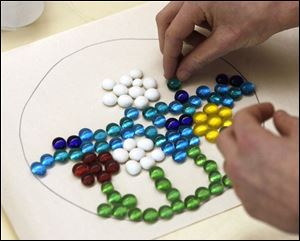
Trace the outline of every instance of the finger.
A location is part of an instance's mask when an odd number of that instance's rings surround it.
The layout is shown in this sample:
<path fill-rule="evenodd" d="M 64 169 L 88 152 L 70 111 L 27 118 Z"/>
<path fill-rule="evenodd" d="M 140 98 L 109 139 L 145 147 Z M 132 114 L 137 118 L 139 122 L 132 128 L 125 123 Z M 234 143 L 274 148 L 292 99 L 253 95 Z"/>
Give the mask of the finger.
<path fill-rule="evenodd" d="M 195 47 L 199 45 L 201 43 L 207 39 L 207 37 L 206 36 L 202 34 L 197 31 L 194 31 L 183 41 L 190 45 L 194 46 Z"/>
<path fill-rule="evenodd" d="M 203 13 L 199 9 L 195 9 L 193 4 L 185 2 L 176 16 L 173 20 L 168 28 L 165 33 L 165 37 L 163 55 L 163 61 L 165 76 L 168 79 L 175 76 L 177 66 L 178 62 L 178 57 L 182 51 L 183 41 L 193 32 L 195 25 L 201 23 L 204 18 Z"/>
<path fill-rule="evenodd" d="M 236 158 L 232 158 L 236 155 L 237 151 L 236 146 L 236 140 L 232 127 L 229 127 L 227 128 L 221 132 L 217 139 L 216 143 L 218 148 L 222 154 L 225 160 L 229 161 Z"/>
<path fill-rule="evenodd" d="M 274 117 L 274 123 L 277 129 L 282 136 L 291 136 L 298 135 L 299 125 L 299 118 L 297 118 L 293 116 L 290 115 L 284 111 L 280 110 L 280 111 L 275 112 Z"/>
<path fill-rule="evenodd" d="M 158 30 L 159 41 L 160 51 L 163 53 L 164 40 L 165 36 L 165 32 L 168 27 L 170 23 L 176 15 L 180 9 L 183 4 L 183 2 L 181 1 L 174 1 L 176 2 L 171 2 L 166 6 L 157 14 L 156 19 L 157 26 Z"/>

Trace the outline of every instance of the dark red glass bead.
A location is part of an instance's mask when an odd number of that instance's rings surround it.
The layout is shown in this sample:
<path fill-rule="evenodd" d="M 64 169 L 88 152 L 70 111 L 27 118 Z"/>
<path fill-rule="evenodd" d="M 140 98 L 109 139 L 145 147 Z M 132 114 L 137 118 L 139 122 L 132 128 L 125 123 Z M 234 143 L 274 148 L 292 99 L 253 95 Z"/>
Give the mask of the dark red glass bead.
<path fill-rule="evenodd" d="M 78 163 L 74 165 L 72 169 L 73 174 L 78 177 L 81 177 L 88 173 L 89 173 L 89 166 L 85 165 L 87 164 L 82 163 Z"/>
<path fill-rule="evenodd" d="M 105 163 L 109 161 L 113 160 L 113 159 L 112 155 L 108 152 L 105 152 L 98 155 L 98 160 L 102 163 L 104 164 Z"/>
<path fill-rule="evenodd" d="M 119 172 L 120 168 L 120 167 L 119 163 L 113 160 L 112 161 L 108 161 L 105 165 L 105 170 L 109 173 L 114 174 Z"/>
<path fill-rule="evenodd" d="M 94 153 L 89 153 L 85 154 L 82 161 L 86 164 L 90 164 L 94 162 L 96 162 L 97 158 L 97 155 Z"/>
<path fill-rule="evenodd" d="M 81 177 L 81 182 L 82 180 L 83 185 L 88 186 L 92 186 L 94 184 L 95 180 L 95 178 L 93 174 L 87 174 Z"/>
<path fill-rule="evenodd" d="M 89 169 L 90 167 L 90 173 L 92 174 L 96 174 L 102 171 L 102 167 L 100 163 L 97 162 L 95 163 L 90 164 Z"/>
<path fill-rule="evenodd" d="M 103 183 L 107 181 L 110 181 L 111 179 L 111 174 L 105 171 L 104 172 L 100 172 L 97 176 L 97 180 L 101 183 Z"/>

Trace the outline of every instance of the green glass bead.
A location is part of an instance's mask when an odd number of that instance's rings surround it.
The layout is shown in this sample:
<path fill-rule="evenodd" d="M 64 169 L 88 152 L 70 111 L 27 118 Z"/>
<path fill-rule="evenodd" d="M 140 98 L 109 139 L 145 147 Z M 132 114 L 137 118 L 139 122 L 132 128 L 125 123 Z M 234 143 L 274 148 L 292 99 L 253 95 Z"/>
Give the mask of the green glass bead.
<path fill-rule="evenodd" d="M 194 163 L 198 166 L 201 166 L 202 167 L 206 161 L 207 159 L 205 155 L 204 154 L 200 154 L 194 159 Z"/>
<path fill-rule="evenodd" d="M 198 146 L 194 146 L 189 148 L 188 147 L 187 154 L 189 157 L 194 159 L 195 158 L 201 154 L 201 151 L 199 147 Z"/>
<path fill-rule="evenodd" d="M 166 205 L 165 205 L 159 208 L 159 215 L 161 219 L 167 219 L 167 220 L 172 218 L 174 213 L 173 212 L 172 208 Z"/>
<path fill-rule="evenodd" d="M 185 205 L 183 201 L 179 200 L 176 201 L 171 203 L 171 207 L 174 213 L 178 214 L 183 212 L 185 208 Z"/>
<path fill-rule="evenodd" d="M 112 214 L 112 212 L 113 210 L 111 205 L 104 203 L 102 204 L 100 204 L 97 209 L 97 212 L 98 216 L 106 218 L 110 217 Z"/>
<path fill-rule="evenodd" d="M 143 111 L 142 113 L 144 118 L 147 120 L 153 120 L 154 118 L 158 113 L 157 109 L 153 107 L 146 107 Z"/>
<path fill-rule="evenodd" d="M 166 197 L 168 201 L 173 202 L 179 200 L 181 195 L 180 194 L 179 190 L 175 188 L 171 188 L 166 194 Z"/>
<path fill-rule="evenodd" d="M 210 192 L 208 188 L 204 187 L 200 187 L 198 188 L 197 188 L 195 192 L 195 196 L 199 199 L 200 202 L 204 202 L 208 200 L 209 200 L 210 196 Z"/>
<path fill-rule="evenodd" d="M 149 172 L 150 178 L 155 181 L 164 177 L 164 172 L 162 168 L 155 166 L 151 168 Z"/>
<path fill-rule="evenodd" d="M 224 175 L 222 179 L 222 182 L 225 187 L 230 188 L 232 187 L 232 183 L 231 179 L 229 179 L 227 175 Z"/>
<path fill-rule="evenodd" d="M 167 83 L 168 88 L 172 91 L 176 91 L 180 89 L 181 87 L 181 81 L 176 78 L 171 78 L 173 79 L 169 79 Z"/>
<path fill-rule="evenodd" d="M 209 188 L 211 195 L 219 195 L 223 193 L 224 189 L 224 187 L 221 182 L 214 182 L 216 183 L 211 183 L 209 186 Z"/>
<path fill-rule="evenodd" d="M 166 192 L 169 191 L 172 186 L 170 181 L 169 180 L 165 178 L 160 178 L 162 179 L 159 179 L 155 181 L 155 185 L 156 189 L 162 192 Z"/>
<path fill-rule="evenodd" d="M 127 194 L 123 196 L 122 201 L 122 205 L 128 208 L 129 209 L 135 208 L 137 204 L 137 198 L 132 194 Z"/>
<path fill-rule="evenodd" d="M 83 154 L 81 150 L 79 149 L 73 149 L 69 151 L 69 157 L 71 160 L 75 160 L 76 161 L 82 158 L 83 156 Z"/>
<path fill-rule="evenodd" d="M 58 162 L 63 163 L 67 161 L 69 157 L 69 155 L 66 151 L 62 150 L 59 150 L 55 151 L 55 152 L 53 156 L 55 161 Z"/>
<path fill-rule="evenodd" d="M 213 171 L 217 171 L 218 167 L 216 162 L 212 160 L 207 160 L 204 164 L 204 169 L 206 173 L 209 173 Z"/>
<path fill-rule="evenodd" d="M 148 209 L 144 210 L 143 215 L 143 220 L 147 223 L 151 223 L 151 224 L 156 222 L 158 220 L 159 216 L 159 215 L 158 211 L 153 208 L 146 208 Z"/>
<path fill-rule="evenodd" d="M 107 195 L 112 193 L 114 190 L 113 184 L 110 182 L 106 182 L 102 184 L 101 187 L 101 191 L 105 194 Z"/>
<path fill-rule="evenodd" d="M 113 210 L 112 216 L 117 219 L 121 219 L 120 220 L 125 218 L 128 212 L 128 208 L 121 205 L 118 205 L 114 207 Z"/>
<path fill-rule="evenodd" d="M 107 199 L 108 203 L 113 204 L 119 203 L 120 202 L 122 198 L 120 193 L 118 191 L 115 191 L 111 192 L 111 193 L 107 195 Z"/>
<path fill-rule="evenodd" d="M 155 137 L 154 142 L 156 147 L 160 147 L 167 141 L 165 136 L 161 134 L 159 134 Z"/>
<path fill-rule="evenodd" d="M 222 180 L 222 176 L 220 172 L 218 171 L 213 171 L 209 173 L 209 181 L 212 182 L 220 182 Z"/>
<path fill-rule="evenodd" d="M 130 221 L 137 222 L 142 220 L 143 213 L 142 212 L 139 208 L 135 208 L 130 210 L 129 209 L 128 216 Z"/>
<path fill-rule="evenodd" d="M 198 198 L 196 196 L 190 195 L 191 196 L 187 196 L 184 201 L 185 207 L 189 210 L 195 210 L 199 208 L 200 202 Z"/>

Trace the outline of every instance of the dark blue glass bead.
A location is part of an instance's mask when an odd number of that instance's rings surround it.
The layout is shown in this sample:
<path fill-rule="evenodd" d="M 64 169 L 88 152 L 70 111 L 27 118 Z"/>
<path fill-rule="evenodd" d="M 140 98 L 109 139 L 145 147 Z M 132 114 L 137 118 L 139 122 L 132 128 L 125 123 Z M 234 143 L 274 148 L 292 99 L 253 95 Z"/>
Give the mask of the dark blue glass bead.
<path fill-rule="evenodd" d="M 163 115 L 158 115 L 153 119 L 153 123 L 155 127 L 160 128 L 164 127 L 166 122 L 166 117 Z"/>
<path fill-rule="evenodd" d="M 193 133 L 193 129 L 189 126 L 180 126 L 179 129 L 180 132 L 182 137 L 187 137 L 187 138 L 191 137 Z"/>
<path fill-rule="evenodd" d="M 243 78 L 239 75 L 233 75 L 230 79 L 229 81 L 231 85 L 236 87 L 240 87 L 243 82 L 244 82 Z"/>
<path fill-rule="evenodd" d="M 227 95 L 229 92 L 230 87 L 227 85 L 222 84 L 219 84 L 215 85 L 215 89 L 214 87 L 215 92 L 221 95 Z"/>
<path fill-rule="evenodd" d="M 154 139 L 157 135 L 158 134 L 157 129 L 153 126 L 149 126 L 145 128 L 145 136 L 150 139 Z"/>
<path fill-rule="evenodd" d="M 134 120 L 138 119 L 139 115 L 139 110 L 137 108 L 133 107 L 129 107 L 125 109 L 124 115 L 129 118 L 133 120 Z"/>
<path fill-rule="evenodd" d="M 184 106 L 178 101 L 172 101 L 169 105 L 169 109 L 170 113 L 174 114 L 178 114 L 182 113 L 182 112 L 184 108 Z"/>
<path fill-rule="evenodd" d="M 94 152 L 94 144 L 91 142 L 83 142 L 81 146 L 81 150 L 83 154 Z"/>
<path fill-rule="evenodd" d="M 166 143 L 167 140 L 165 136 L 161 134 L 158 134 L 155 138 L 154 140 L 155 146 L 160 147 L 165 143 Z"/>
<path fill-rule="evenodd" d="M 210 88 L 207 86 L 199 86 L 196 90 L 196 92 L 197 96 L 201 98 L 202 99 L 206 99 L 210 96 L 211 92 Z"/>
<path fill-rule="evenodd" d="M 97 153 L 101 153 L 108 152 L 110 150 L 110 146 L 106 141 L 102 141 L 100 142 L 96 142 L 95 145 L 95 150 Z"/>
<path fill-rule="evenodd" d="M 147 107 L 143 110 L 142 114 L 143 112 L 143 117 L 147 120 L 153 120 L 156 116 L 158 114 L 158 110 L 157 112 L 156 108 L 152 107 Z"/>
<path fill-rule="evenodd" d="M 97 141 L 102 141 L 106 140 L 107 136 L 107 135 L 106 131 L 102 129 L 99 129 L 95 131 L 94 134 L 94 139 Z"/>
<path fill-rule="evenodd" d="M 169 130 L 177 130 L 179 128 L 180 124 L 180 123 L 177 119 L 173 118 L 169 118 L 169 120 L 168 118 L 165 124 L 166 129 Z"/>
<path fill-rule="evenodd" d="M 118 124 L 114 123 L 111 123 L 106 126 L 106 131 L 108 135 L 112 137 L 116 137 L 120 135 L 121 128 Z"/>
<path fill-rule="evenodd" d="M 254 94 L 255 90 L 255 85 L 253 83 L 249 82 L 244 82 L 240 87 L 243 94 L 244 95 L 248 95 L 246 96 Z"/>
<path fill-rule="evenodd" d="M 79 136 L 82 141 L 89 141 L 93 139 L 93 134 L 92 130 L 91 130 L 87 128 L 82 128 L 79 132 Z"/>
<path fill-rule="evenodd" d="M 123 139 L 133 138 L 135 134 L 134 129 L 132 128 L 125 128 L 127 129 L 123 129 L 121 132 L 121 135 Z"/>
<path fill-rule="evenodd" d="M 187 154 L 186 151 L 182 151 L 180 150 L 178 151 L 177 151 L 172 155 L 173 159 L 176 163 L 180 163 L 180 164 L 185 162 L 186 158 L 187 158 Z"/>
<path fill-rule="evenodd" d="M 175 148 L 174 144 L 170 142 L 167 142 L 163 144 L 161 148 L 162 150 L 165 154 L 166 155 L 172 155 L 174 153 L 175 149 Z"/>
<path fill-rule="evenodd" d="M 53 166 L 55 162 L 54 157 L 52 155 L 48 154 L 45 154 L 41 156 L 40 161 L 41 164 L 48 168 Z"/>
<path fill-rule="evenodd" d="M 180 136 L 180 132 L 171 130 L 172 131 L 167 131 L 166 134 L 167 141 L 175 143 L 176 141 L 180 139 L 181 135 Z"/>
<path fill-rule="evenodd" d="M 109 142 L 110 148 L 113 150 L 120 148 L 123 148 L 123 142 L 121 138 L 112 138 Z"/>
<path fill-rule="evenodd" d="M 233 108 L 234 104 L 234 101 L 231 97 L 227 96 L 223 98 L 222 101 L 222 105 L 230 108 Z"/>
<path fill-rule="evenodd" d="M 31 170 L 32 174 L 36 175 L 37 176 L 45 176 L 46 172 L 46 168 L 47 170 L 46 166 L 45 166 L 39 162 L 35 162 L 31 164 Z"/>
<path fill-rule="evenodd" d="M 78 148 L 76 148 L 69 151 L 69 158 L 72 160 L 76 160 L 74 161 L 80 160 L 83 156 L 84 155 L 80 149 Z"/>
<path fill-rule="evenodd" d="M 227 75 L 222 73 L 223 74 L 220 74 L 216 76 L 216 82 L 219 84 L 228 84 L 229 83 L 229 79 Z"/>
<path fill-rule="evenodd" d="M 216 105 L 220 105 L 222 102 L 222 98 L 218 93 L 212 92 L 210 96 L 209 97 L 208 102 L 218 104 Z"/>
<path fill-rule="evenodd" d="M 62 137 L 58 137 L 56 138 L 52 141 L 52 145 L 54 149 L 58 150 L 63 149 L 65 149 L 67 144 L 65 140 L 66 139 L 60 138 Z"/>
<path fill-rule="evenodd" d="M 189 126 L 193 124 L 193 121 L 192 116 L 185 114 L 184 114 L 179 117 L 179 121 L 181 125 L 185 125 Z"/>
<path fill-rule="evenodd" d="M 82 143 L 82 141 L 79 136 L 73 135 L 69 137 L 68 136 L 67 142 L 67 146 L 70 148 L 79 148 Z"/>
<path fill-rule="evenodd" d="M 193 116 L 192 115 L 196 112 L 196 107 L 188 105 L 184 106 L 184 110 L 183 113 L 189 115 Z"/>
<path fill-rule="evenodd" d="M 200 138 L 197 136 L 192 136 L 189 140 L 189 146 L 199 146 L 200 142 Z"/>
<path fill-rule="evenodd" d="M 181 137 L 177 142 L 176 140 L 175 146 L 176 150 L 182 150 L 182 151 L 187 149 L 188 145 L 189 147 L 189 142 L 187 138 Z"/>
<path fill-rule="evenodd" d="M 134 123 L 132 119 L 128 117 L 125 117 L 121 118 L 119 123 L 120 123 L 121 128 L 124 129 L 133 127 Z"/>
<path fill-rule="evenodd" d="M 201 102 L 202 102 L 200 97 L 194 95 L 190 97 L 189 100 L 189 104 L 194 107 L 199 108 L 201 106 Z"/>
<path fill-rule="evenodd" d="M 236 101 L 241 99 L 242 97 L 242 93 L 241 89 L 236 87 L 231 87 L 233 88 L 230 88 L 229 92 L 229 96 L 234 100 Z"/>
<path fill-rule="evenodd" d="M 136 124 L 135 126 L 134 124 L 133 130 L 136 136 L 143 136 L 145 131 L 144 126 L 140 124 Z"/>
<path fill-rule="evenodd" d="M 178 90 L 175 94 L 175 100 L 179 101 L 181 103 L 185 103 L 189 100 L 189 96 L 188 92 L 187 92 L 184 90 Z"/>
<path fill-rule="evenodd" d="M 155 108 L 156 108 L 159 114 L 167 114 L 169 110 L 169 106 L 165 103 L 163 102 L 159 102 L 155 104 Z"/>

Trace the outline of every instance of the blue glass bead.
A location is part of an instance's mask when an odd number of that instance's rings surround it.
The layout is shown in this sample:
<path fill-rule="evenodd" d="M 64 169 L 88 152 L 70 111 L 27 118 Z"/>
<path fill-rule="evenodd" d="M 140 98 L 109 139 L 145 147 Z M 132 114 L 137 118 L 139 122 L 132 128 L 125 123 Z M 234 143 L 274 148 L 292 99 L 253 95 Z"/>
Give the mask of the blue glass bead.
<path fill-rule="evenodd" d="M 33 174 L 39 176 L 45 176 L 46 172 L 46 168 L 47 170 L 46 166 L 45 166 L 39 162 L 36 162 L 32 163 L 30 168 L 31 168 L 32 175 Z"/>
<path fill-rule="evenodd" d="M 155 108 L 156 108 L 159 114 L 167 114 L 169 110 L 169 106 L 165 103 L 163 102 L 159 102 L 155 104 Z"/>
<path fill-rule="evenodd" d="M 129 107 L 125 109 L 124 115 L 129 118 L 133 120 L 137 120 L 139 116 L 139 110 L 137 108 L 133 107 Z"/>
<path fill-rule="evenodd" d="M 154 142 L 155 146 L 160 147 L 165 143 L 166 143 L 167 140 L 165 136 L 161 134 L 159 134 L 155 137 Z"/>
<path fill-rule="evenodd" d="M 142 113 L 144 118 L 147 120 L 153 120 L 158 113 L 159 112 L 155 109 L 157 108 L 151 107 L 146 107 L 143 111 Z"/>
<path fill-rule="evenodd" d="M 95 145 L 95 151 L 98 153 L 108 152 L 110 150 L 110 146 L 106 141 L 102 141 L 100 142 L 96 142 Z"/>
<path fill-rule="evenodd" d="M 243 94 L 246 95 L 250 95 L 254 94 L 255 90 L 255 85 L 253 83 L 249 82 L 244 82 L 240 87 Z"/>
<path fill-rule="evenodd" d="M 160 128 L 164 127 L 166 122 L 166 117 L 163 115 L 158 115 L 153 119 L 153 123 L 155 127 Z"/>
<path fill-rule="evenodd" d="M 236 87 L 231 87 L 233 88 L 230 88 L 229 92 L 229 96 L 234 100 L 236 101 L 241 99 L 242 97 L 242 93 L 241 89 Z"/>
<path fill-rule="evenodd" d="M 234 102 L 234 101 L 231 97 L 227 96 L 223 98 L 222 101 L 222 105 L 230 108 L 233 108 Z"/>
<path fill-rule="evenodd" d="M 41 156 L 40 159 L 40 163 L 46 167 L 48 168 L 53 166 L 55 162 L 54 157 L 52 155 L 48 154 L 45 154 Z"/>
<path fill-rule="evenodd" d="M 175 149 L 175 148 L 174 144 L 170 142 L 167 142 L 163 144 L 161 148 L 162 150 L 165 154 L 166 155 L 172 155 L 174 153 Z"/>
<path fill-rule="evenodd" d="M 166 132 L 166 137 L 169 142 L 173 142 L 174 143 L 178 140 L 179 140 L 181 136 L 180 133 L 181 132 L 171 130 Z"/>
<path fill-rule="evenodd" d="M 231 85 L 236 87 L 240 87 L 243 82 L 244 82 L 243 78 L 239 75 L 233 75 L 229 80 L 229 81 Z"/>
<path fill-rule="evenodd" d="M 211 92 L 210 88 L 207 86 L 199 86 L 196 90 L 196 92 L 197 96 L 201 98 L 202 99 L 206 99 L 210 96 Z"/>
<path fill-rule="evenodd" d="M 52 145 L 55 150 L 65 149 L 67 144 L 65 140 L 63 138 L 59 137 L 55 138 L 52 142 Z"/>
<path fill-rule="evenodd" d="M 91 142 L 84 142 L 83 144 L 82 142 L 81 149 L 82 153 L 84 154 L 94 152 L 94 144 Z"/>
<path fill-rule="evenodd" d="M 128 117 L 125 117 L 121 118 L 120 122 L 119 122 L 122 129 L 130 128 L 133 127 L 134 123 L 132 119 Z"/>
<path fill-rule="evenodd" d="M 79 148 L 74 149 L 70 150 L 69 154 L 69 158 L 72 160 L 78 160 L 82 158 L 84 154 L 82 152 Z"/>
<path fill-rule="evenodd" d="M 227 75 L 222 73 L 222 74 L 217 75 L 216 78 L 216 82 L 219 84 L 229 84 L 229 79 Z"/>
<path fill-rule="evenodd" d="M 102 129 L 99 129 L 95 131 L 94 134 L 94 139 L 97 141 L 102 141 L 106 140 L 107 136 L 107 135 L 106 131 Z"/>
<path fill-rule="evenodd" d="M 113 150 L 120 148 L 123 148 L 123 142 L 121 138 L 112 138 L 109 142 L 110 148 Z"/>
<path fill-rule="evenodd" d="M 192 136 L 189 140 L 189 146 L 199 146 L 200 142 L 200 138 L 197 136 Z"/>
<path fill-rule="evenodd" d="M 169 130 L 177 130 L 179 128 L 180 124 L 180 123 L 177 119 L 173 118 L 169 118 L 169 120 L 168 118 L 165 124 L 166 129 Z"/>
<path fill-rule="evenodd" d="M 178 150 L 186 150 L 189 145 L 189 142 L 187 138 L 185 138 L 181 137 L 175 144 L 175 149 Z"/>
<path fill-rule="evenodd" d="M 111 123 L 106 126 L 106 131 L 108 135 L 112 137 L 116 137 L 120 135 L 121 127 L 115 123 Z"/>
<path fill-rule="evenodd" d="M 91 130 L 87 128 L 82 128 L 79 132 L 79 136 L 82 141 L 91 141 L 93 138 L 93 134 L 92 130 Z"/>
<path fill-rule="evenodd" d="M 193 131 L 192 127 L 188 126 L 180 126 L 179 129 L 180 132 L 182 137 L 186 137 L 188 138 L 192 136 L 193 132 Z"/>
<path fill-rule="evenodd" d="M 177 163 L 184 163 L 187 157 L 187 155 L 186 151 L 184 151 L 178 150 L 180 151 L 176 151 L 175 154 L 174 152 L 172 156 L 174 161 Z"/>
<path fill-rule="evenodd" d="M 134 129 L 132 128 L 125 128 L 127 129 L 123 129 L 121 132 L 121 135 L 123 139 L 133 138 L 135 134 Z"/>
<path fill-rule="evenodd" d="M 169 105 L 169 109 L 170 113 L 174 114 L 178 114 L 182 113 L 182 112 L 184 108 L 184 106 L 178 101 L 172 101 Z"/>
<path fill-rule="evenodd" d="M 68 136 L 67 142 L 67 146 L 70 148 L 79 148 L 82 143 L 82 141 L 79 136 L 73 135 L 69 137 Z"/>
<path fill-rule="evenodd" d="M 181 103 L 185 103 L 189 100 L 189 96 L 188 92 L 187 92 L 184 90 L 178 90 L 175 94 L 175 100 L 179 101 Z"/>
<path fill-rule="evenodd" d="M 196 107 L 187 105 L 184 107 L 184 109 L 183 113 L 189 115 L 193 116 L 192 115 L 196 112 Z"/>
<path fill-rule="evenodd" d="M 222 98 L 218 93 L 212 92 L 208 99 L 208 102 L 218 104 L 216 105 L 220 105 L 222 102 Z"/>
<path fill-rule="evenodd" d="M 189 104 L 194 107 L 199 108 L 201 106 L 201 102 L 202 102 L 200 97 L 199 97 L 195 95 L 194 95 L 190 97 L 189 100 Z"/>
<path fill-rule="evenodd" d="M 140 124 L 136 124 L 135 126 L 134 124 L 133 130 L 135 135 L 138 136 L 143 136 L 145 131 L 144 126 Z"/>
<path fill-rule="evenodd" d="M 221 95 L 225 95 L 228 94 L 230 87 L 228 85 L 222 84 L 219 84 L 215 85 L 215 89 L 214 87 L 215 92 Z"/>
<path fill-rule="evenodd" d="M 68 160 L 69 156 L 69 155 L 66 151 L 62 150 L 59 150 L 55 151 L 54 155 L 54 159 L 56 162 L 60 162 L 62 163 Z"/>
<path fill-rule="evenodd" d="M 149 126 L 145 128 L 145 136 L 150 139 L 154 139 L 157 135 L 158 134 L 157 129 L 153 126 Z"/>
<path fill-rule="evenodd" d="M 192 116 L 185 114 L 184 114 L 179 117 L 179 121 L 181 125 L 185 125 L 189 126 L 193 124 L 193 121 Z"/>

